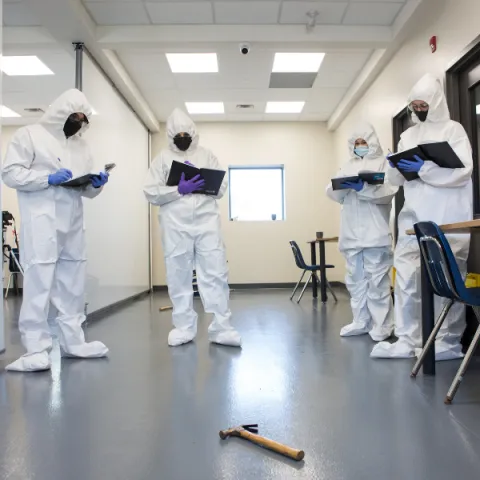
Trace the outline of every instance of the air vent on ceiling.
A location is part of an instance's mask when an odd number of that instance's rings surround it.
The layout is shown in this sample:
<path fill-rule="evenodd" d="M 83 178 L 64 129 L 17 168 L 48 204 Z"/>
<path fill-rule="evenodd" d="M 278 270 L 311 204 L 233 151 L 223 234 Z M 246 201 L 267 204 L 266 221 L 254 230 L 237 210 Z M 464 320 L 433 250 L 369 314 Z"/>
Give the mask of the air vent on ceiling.
<path fill-rule="evenodd" d="M 43 109 L 41 108 L 25 108 L 24 111 L 31 113 L 45 113 Z"/>
<path fill-rule="evenodd" d="M 254 105 L 252 104 L 237 104 L 236 108 L 239 109 L 254 109 Z"/>

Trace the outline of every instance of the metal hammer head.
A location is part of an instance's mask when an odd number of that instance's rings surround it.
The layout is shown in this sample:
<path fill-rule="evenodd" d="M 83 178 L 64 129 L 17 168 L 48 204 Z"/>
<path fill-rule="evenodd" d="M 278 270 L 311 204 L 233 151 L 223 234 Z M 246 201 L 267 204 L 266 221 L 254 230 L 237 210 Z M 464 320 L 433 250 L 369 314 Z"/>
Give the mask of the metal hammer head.
<path fill-rule="evenodd" d="M 222 440 L 227 438 L 231 436 L 239 436 L 239 435 L 242 430 L 246 430 L 252 433 L 258 433 L 258 424 L 245 424 L 247 425 L 243 425 L 220 431 L 219 435 Z"/>

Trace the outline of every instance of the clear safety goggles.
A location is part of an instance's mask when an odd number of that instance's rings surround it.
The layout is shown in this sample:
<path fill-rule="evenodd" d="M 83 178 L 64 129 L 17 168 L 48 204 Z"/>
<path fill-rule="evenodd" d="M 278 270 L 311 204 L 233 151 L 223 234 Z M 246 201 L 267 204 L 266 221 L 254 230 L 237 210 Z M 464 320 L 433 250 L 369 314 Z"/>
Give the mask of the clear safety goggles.
<path fill-rule="evenodd" d="M 425 103 L 418 104 L 410 103 L 408 107 L 410 111 L 428 111 L 429 107 L 429 104 Z"/>

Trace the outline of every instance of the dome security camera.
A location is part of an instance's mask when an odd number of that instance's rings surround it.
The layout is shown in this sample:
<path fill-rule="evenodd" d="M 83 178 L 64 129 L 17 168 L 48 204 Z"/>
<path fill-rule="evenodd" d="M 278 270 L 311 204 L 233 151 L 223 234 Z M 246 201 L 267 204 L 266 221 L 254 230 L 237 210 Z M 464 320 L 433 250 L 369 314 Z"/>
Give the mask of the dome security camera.
<path fill-rule="evenodd" d="M 240 53 L 243 55 L 247 55 L 250 51 L 251 47 L 250 44 L 246 43 L 241 43 L 239 47 L 240 49 Z"/>

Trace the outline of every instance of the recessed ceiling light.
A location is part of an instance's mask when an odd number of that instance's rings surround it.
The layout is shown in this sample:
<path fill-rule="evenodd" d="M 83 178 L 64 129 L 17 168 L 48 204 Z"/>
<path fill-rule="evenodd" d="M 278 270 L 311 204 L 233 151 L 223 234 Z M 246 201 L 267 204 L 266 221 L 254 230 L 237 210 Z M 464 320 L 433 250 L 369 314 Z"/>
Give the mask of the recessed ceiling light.
<path fill-rule="evenodd" d="M 21 115 L 7 107 L 3 105 L 2 104 L 0 112 L 0 116 L 3 118 L 16 118 L 21 117 Z"/>
<path fill-rule="evenodd" d="M 267 102 L 266 109 L 265 113 L 300 113 L 303 109 L 305 102 L 301 101 L 299 102 Z"/>
<path fill-rule="evenodd" d="M 285 73 L 303 72 L 308 73 L 318 72 L 326 53 L 276 53 L 275 56 L 272 72 Z"/>
<path fill-rule="evenodd" d="M 224 106 L 223 102 L 186 102 L 185 104 L 188 112 L 191 114 L 223 114 L 225 110 L 224 111 Z"/>
<path fill-rule="evenodd" d="M 0 67 L 3 72 L 4 73 L 9 76 L 30 76 L 51 75 L 55 74 L 36 56 L 3 56 Z"/>
<path fill-rule="evenodd" d="M 177 54 L 167 53 L 166 57 L 169 63 L 172 73 L 218 73 L 218 68 L 217 53 L 197 53 L 193 54 L 183 53 Z"/>

